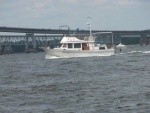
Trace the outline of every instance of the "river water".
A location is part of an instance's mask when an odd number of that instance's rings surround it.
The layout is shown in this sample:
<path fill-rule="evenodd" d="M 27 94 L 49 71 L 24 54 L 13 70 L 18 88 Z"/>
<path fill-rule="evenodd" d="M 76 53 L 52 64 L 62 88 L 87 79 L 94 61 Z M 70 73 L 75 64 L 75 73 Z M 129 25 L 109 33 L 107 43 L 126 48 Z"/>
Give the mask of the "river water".
<path fill-rule="evenodd" d="M 150 113 L 150 52 L 134 52 L 132 53 L 122 54 L 104 57 L 75 58 L 46 59 L 45 58 L 45 53 L 14 54 L 10 55 L 1 55 L 0 58 L 0 113 Z"/>

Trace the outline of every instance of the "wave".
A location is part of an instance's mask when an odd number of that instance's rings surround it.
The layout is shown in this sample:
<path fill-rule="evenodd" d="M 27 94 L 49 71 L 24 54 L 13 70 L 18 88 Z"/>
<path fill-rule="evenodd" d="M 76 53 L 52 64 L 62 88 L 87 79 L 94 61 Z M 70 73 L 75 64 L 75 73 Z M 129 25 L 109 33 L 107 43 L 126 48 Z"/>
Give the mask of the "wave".
<path fill-rule="evenodd" d="M 61 57 L 52 56 L 46 55 L 45 55 L 45 59 L 57 59 Z"/>

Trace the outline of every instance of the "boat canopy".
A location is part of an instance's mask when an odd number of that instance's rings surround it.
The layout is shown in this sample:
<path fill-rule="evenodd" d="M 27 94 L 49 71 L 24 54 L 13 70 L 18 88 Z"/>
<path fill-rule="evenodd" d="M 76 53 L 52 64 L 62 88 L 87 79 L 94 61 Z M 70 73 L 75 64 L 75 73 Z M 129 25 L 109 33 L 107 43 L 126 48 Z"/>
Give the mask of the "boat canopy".
<path fill-rule="evenodd" d="M 59 42 L 62 43 L 86 43 L 89 42 L 87 43 L 91 42 L 95 42 L 93 41 L 89 41 L 81 40 L 75 37 L 63 37 L 63 39 Z"/>

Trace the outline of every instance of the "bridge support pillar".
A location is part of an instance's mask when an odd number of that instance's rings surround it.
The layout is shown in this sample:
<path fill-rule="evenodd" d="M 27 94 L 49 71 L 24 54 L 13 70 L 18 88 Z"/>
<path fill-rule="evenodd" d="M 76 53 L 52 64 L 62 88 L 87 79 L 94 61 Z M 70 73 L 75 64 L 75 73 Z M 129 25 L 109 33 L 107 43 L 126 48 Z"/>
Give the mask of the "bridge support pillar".
<path fill-rule="evenodd" d="M 13 50 L 11 44 L 7 44 L 9 45 L 5 45 L 4 52 L 3 54 L 13 54 Z"/>
<path fill-rule="evenodd" d="M 34 34 L 32 34 L 32 38 L 33 50 L 32 52 L 36 52 L 36 40 L 34 36 Z"/>
<path fill-rule="evenodd" d="M 2 49 L 2 45 L 0 43 L 0 55 L 2 55 L 3 54 Z"/>
<path fill-rule="evenodd" d="M 28 34 L 26 34 L 26 38 L 25 49 L 25 53 L 29 52 L 28 51 L 28 47 L 29 49 L 28 44 Z"/>
<path fill-rule="evenodd" d="M 36 52 L 36 40 L 34 36 L 34 33 L 27 33 L 26 36 L 26 40 L 25 49 L 25 53 L 32 52 Z M 29 37 L 32 41 L 32 48 L 29 48 Z"/>
<path fill-rule="evenodd" d="M 147 38 L 146 34 L 141 34 L 140 40 L 140 44 L 142 47 L 143 44 L 148 45 L 150 43 L 148 37 Z"/>

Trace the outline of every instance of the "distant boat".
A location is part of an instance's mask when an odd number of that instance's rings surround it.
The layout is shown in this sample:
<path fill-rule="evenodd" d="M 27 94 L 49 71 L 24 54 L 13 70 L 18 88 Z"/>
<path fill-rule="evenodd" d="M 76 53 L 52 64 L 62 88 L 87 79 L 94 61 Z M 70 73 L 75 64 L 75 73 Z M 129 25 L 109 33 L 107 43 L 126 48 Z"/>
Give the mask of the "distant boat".
<path fill-rule="evenodd" d="M 112 47 L 107 47 L 107 45 L 103 43 L 97 43 L 95 42 L 95 38 L 96 37 L 92 36 L 91 25 L 91 19 L 90 15 L 88 16 L 89 20 L 88 24 L 90 27 L 90 36 L 86 37 L 85 36 L 83 40 L 79 39 L 76 37 L 71 36 L 67 36 L 63 37 L 61 41 L 60 42 L 61 46 L 59 47 L 52 48 L 48 47 L 45 49 L 47 57 L 48 56 L 65 57 L 81 57 L 98 56 L 108 56 L 113 55 L 115 54 L 115 50 L 112 45 Z M 111 33 L 112 35 L 112 42 L 113 40 L 113 36 L 112 32 L 100 32 L 97 34 L 104 33 Z"/>
<path fill-rule="evenodd" d="M 116 46 L 118 49 L 126 49 L 126 45 L 125 45 L 121 43 Z"/>

